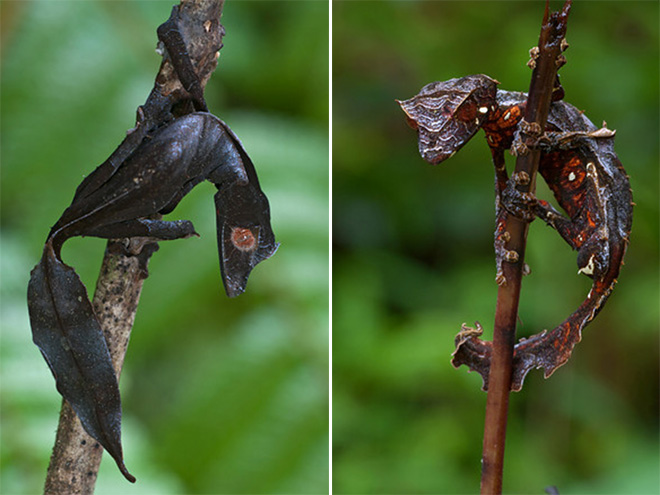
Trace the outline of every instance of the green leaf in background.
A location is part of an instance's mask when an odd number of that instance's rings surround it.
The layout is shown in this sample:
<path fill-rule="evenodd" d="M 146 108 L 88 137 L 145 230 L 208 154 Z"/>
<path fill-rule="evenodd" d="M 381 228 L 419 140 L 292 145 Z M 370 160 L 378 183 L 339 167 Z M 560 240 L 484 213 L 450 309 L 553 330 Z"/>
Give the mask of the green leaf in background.
<path fill-rule="evenodd" d="M 230 125 L 250 153 L 271 206 L 273 228 L 281 247 L 276 255 L 253 271 L 246 293 L 232 301 L 222 291 L 215 234 L 214 189 L 209 183 L 197 187 L 168 218 L 193 220 L 202 237 L 163 244 L 151 261 L 121 381 L 124 416 L 124 455 L 138 479 L 136 486 L 127 484 L 108 460 L 102 463 L 96 493 L 251 493 L 327 494 L 328 478 L 328 85 L 328 2 L 226 1 L 223 20 L 227 32 L 218 68 L 205 92 L 210 109 Z M 48 230 L 69 203 L 79 182 L 111 153 L 134 123 L 136 107 L 145 101 L 159 65 L 155 28 L 169 17 L 172 2 L 45 1 L 41 2 L 2 2 L 2 84 L 1 88 L 2 128 L 2 286 L 1 339 L 2 407 L 0 493 L 37 493 L 42 489 L 61 402 L 45 362 L 31 341 L 25 297 L 29 271 L 37 261 Z M 85 237 L 66 244 L 62 257 L 79 273 L 92 293 L 105 242 Z"/>

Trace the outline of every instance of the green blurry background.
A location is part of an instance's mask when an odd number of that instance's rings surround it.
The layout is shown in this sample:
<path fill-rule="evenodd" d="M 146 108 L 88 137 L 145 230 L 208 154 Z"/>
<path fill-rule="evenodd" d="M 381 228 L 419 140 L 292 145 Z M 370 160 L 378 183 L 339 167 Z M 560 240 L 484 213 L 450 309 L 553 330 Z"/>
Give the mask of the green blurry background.
<path fill-rule="evenodd" d="M 336 494 L 473 493 L 478 491 L 485 397 L 479 376 L 450 366 L 453 339 L 462 322 L 480 321 L 491 339 L 496 293 L 492 247 L 493 213 L 493 175 L 488 148 L 481 132 L 450 161 L 433 168 L 418 156 L 416 135 L 394 100 L 412 97 L 428 82 L 484 72 L 500 81 L 503 89 L 527 91 L 529 86 L 528 51 L 537 41 L 545 2 L 338 1 L 333 4 L 333 479 Z M 508 493 L 543 493 L 544 486 L 558 485 L 560 493 L 659 493 L 658 422 L 658 86 L 658 2 L 575 2 L 568 24 L 568 63 L 561 72 L 567 100 L 581 109 L 598 125 L 604 120 L 617 131 L 616 149 L 631 178 L 636 205 L 630 246 L 619 284 L 605 308 L 587 330 L 571 361 L 545 382 L 540 371 L 530 372 L 522 392 L 512 395 L 503 489 Z M 533 271 L 523 282 L 519 330 L 522 337 L 556 325 L 576 309 L 589 290 L 589 279 L 576 276 L 576 256 L 556 233 L 537 220 L 531 226 L 526 260 Z"/>
<path fill-rule="evenodd" d="M 315 1 L 245 2 L 227 0 L 222 19 L 227 31 L 218 68 L 205 92 L 210 109 L 229 124 L 249 151 L 271 205 L 273 227 L 281 247 L 276 256 L 254 269 L 246 294 L 229 301 L 222 288 L 218 264 L 212 184 L 200 184 L 168 218 L 192 219 L 202 237 L 163 244 L 151 261 L 121 381 L 124 416 L 124 449 L 127 466 L 138 479 L 136 486 L 125 482 L 109 457 L 102 464 L 96 493 L 295 493 L 306 494 L 327 493 L 328 473 L 328 3 Z M 145 102 L 161 60 L 155 53 L 157 26 L 169 17 L 173 1 L 103 2 L 2 2 L 2 232 L 2 407 L 0 492 L 5 493 L 36 493 L 41 490 L 54 438 L 60 402 L 50 371 L 31 339 L 25 298 L 29 272 L 38 259 L 48 230 L 71 200 L 77 184 L 112 152 L 134 123 L 136 107 Z M 86 237 L 66 243 L 63 259 L 75 267 L 92 293 L 106 241 Z"/>

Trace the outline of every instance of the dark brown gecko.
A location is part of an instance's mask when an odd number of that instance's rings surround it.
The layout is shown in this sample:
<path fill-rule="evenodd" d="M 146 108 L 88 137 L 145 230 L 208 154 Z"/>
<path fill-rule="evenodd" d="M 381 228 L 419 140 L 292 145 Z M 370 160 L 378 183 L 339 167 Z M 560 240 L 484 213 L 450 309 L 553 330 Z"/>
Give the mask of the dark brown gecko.
<path fill-rule="evenodd" d="M 76 190 L 73 201 L 52 228 L 46 240 L 41 259 L 32 271 L 28 287 L 28 307 L 34 343 L 39 347 L 55 378 L 57 389 L 73 408 L 87 433 L 101 444 L 114 459 L 127 481 L 136 481 L 124 464 L 121 440 L 121 404 L 118 382 L 103 332 L 83 284 L 76 272 L 60 258 L 63 242 L 75 236 L 90 236 L 112 239 L 132 239 L 137 249 L 126 254 L 142 257 L 146 250 L 155 250 L 155 241 L 181 239 L 196 235 L 192 222 L 185 220 L 165 221 L 160 216 L 172 212 L 185 195 L 205 179 L 217 186 L 214 197 L 221 276 L 227 296 L 234 297 L 242 294 L 254 267 L 274 254 L 278 247 L 271 225 L 269 203 L 259 184 L 255 168 L 239 139 L 224 122 L 207 111 L 202 82 L 214 70 L 224 31 L 219 22 L 219 13 L 202 24 L 189 19 L 203 14 L 199 6 L 174 6 L 169 20 L 157 29 L 165 58 L 153 89 L 145 104 L 138 108 L 136 125 L 108 159 L 83 180 Z M 195 38 L 207 40 L 198 46 L 206 54 L 194 65 L 188 52 L 185 33 L 198 25 L 204 32 Z M 163 76 L 167 71 L 173 71 L 170 78 Z"/>
<path fill-rule="evenodd" d="M 599 129 L 580 111 L 564 101 L 555 101 L 551 106 L 545 133 L 538 141 L 542 154 L 539 170 L 567 217 L 558 212 L 547 202 L 517 191 L 516 186 L 528 181 L 530 177 L 515 175 L 510 180 L 505 167 L 504 150 L 521 151 L 521 145 L 516 139 L 528 96 L 524 93 L 498 90 L 496 81 L 483 74 L 428 84 L 414 98 L 399 102 L 413 128 L 418 129 L 420 154 L 427 161 L 435 165 L 454 155 L 480 128 L 484 129 L 491 152 L 496 174 L 496 215 L 495 246 L 498 284 L 505 284 L 501 263 L 517 260 L 516 253 L 506 249 L 507 234 L 504 228 L 506 216 L 510 214 L 530 220 L 537 216 L 554 228 L 573 249 L 578 251 L 578 272 L 593 278 L 592 289 L 578 309 L 556 328 L 522 340 L 515 346 L 512 391 L 520 390 L 526 375 L 532 368 L 543 368 L 546 378 L 569 360 L 573 348 L 581 339 L 582 330 L 601 310 L 615 285 L 628 243 L 632 220 L 632 195 L 627 175 L 614 151 L 614 132 L 604 126 Z M 475 329 L 464 326 L 456 338 L 456 347 L 452 362 L 455 367 L 464 364 L 481 375 L 487 390 L 492 343 L 479 339 L 483 331 L 478 322 Z M 557 100 L 563 93 L 558 91 Z"/>

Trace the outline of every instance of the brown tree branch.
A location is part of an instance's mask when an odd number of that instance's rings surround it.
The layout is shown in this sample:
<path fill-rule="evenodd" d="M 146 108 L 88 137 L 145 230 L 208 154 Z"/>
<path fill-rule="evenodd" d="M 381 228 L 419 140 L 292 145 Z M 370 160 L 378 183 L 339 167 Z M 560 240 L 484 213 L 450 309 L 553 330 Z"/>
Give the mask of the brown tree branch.
<path fill-rule="evenodd" d="M 93 307 L 104 332 L 116 374 L 120 375 L 146 272 L 147 263 L 155 248 L 153 243 L 147 244 L 138 256 L 126 255 L 127 240 L 109 240 L 107 246 L 93 300 Z M 87 434 L 69 404 L 63 399 L 56 439 L 47 474 L 44 490 L 46 494 L 80 495 L 93 493 L 102 456 L 103 448 Z M 189 55 L 194 64 L 203 89 L 217 65 L 217 54 L 222 45 L 224 30 L 220 22 L 224 0 L 182 0 L 178 7 L 179 27 Z M 188 93 L 182 86 L 165 52 L 154 87 L 146 103 L 138 112 L 138 123 L 112 155 L 118 164 L 141 142 L 151 126 L 161 124 L 157 119 L 171 109 L 163 107 L 186 97 Z M 146 120 L 140 121 L 140 115 L 146 116 Z"/>
<path fill-rule="evenodd" d="M 516 339 L 516 324 L 528 227 L 528 222 L 507 214 L 505 228 L 511 238 L 505 249 L 518 253 L 518 261 L 514 263 L 503 263 L 503 270 L 507 283 L 499 287 L 495 315 L 493 344 L 486 409 L 482 461 L 481 494 L 498 494 L 502 492 L 502 479 L 509 396 L 511 387 L 513 352 Z M 537 149 L 529 149 L 543 132 L 549 111 L 558 68 L 562 65 L 566 23 L 572 0 L 567 0 L 562 11 L 549 16 L 547 3 L 537 50 L 531 51 L 533 71 L 524 119 L 521 123 L 521 141 L 523 146 L 516 161 L 515 174 L 527 174 L 529 181 L 518 189 L 522 192 L 534 192 L 536 175 L 541 152 Z"/>

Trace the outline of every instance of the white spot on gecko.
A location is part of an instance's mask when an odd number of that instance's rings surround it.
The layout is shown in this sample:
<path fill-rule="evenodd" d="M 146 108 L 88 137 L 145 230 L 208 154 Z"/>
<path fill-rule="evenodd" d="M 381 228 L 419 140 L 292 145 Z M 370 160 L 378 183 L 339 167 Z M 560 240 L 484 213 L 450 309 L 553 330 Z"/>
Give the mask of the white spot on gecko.
<path fill-rule="evenodd" d="M 594 271 L 594 255 L 592 255 L 589 259 L 589 260 L 586 266 L 578 270 L 578 274 L 593 275 Z"/>

